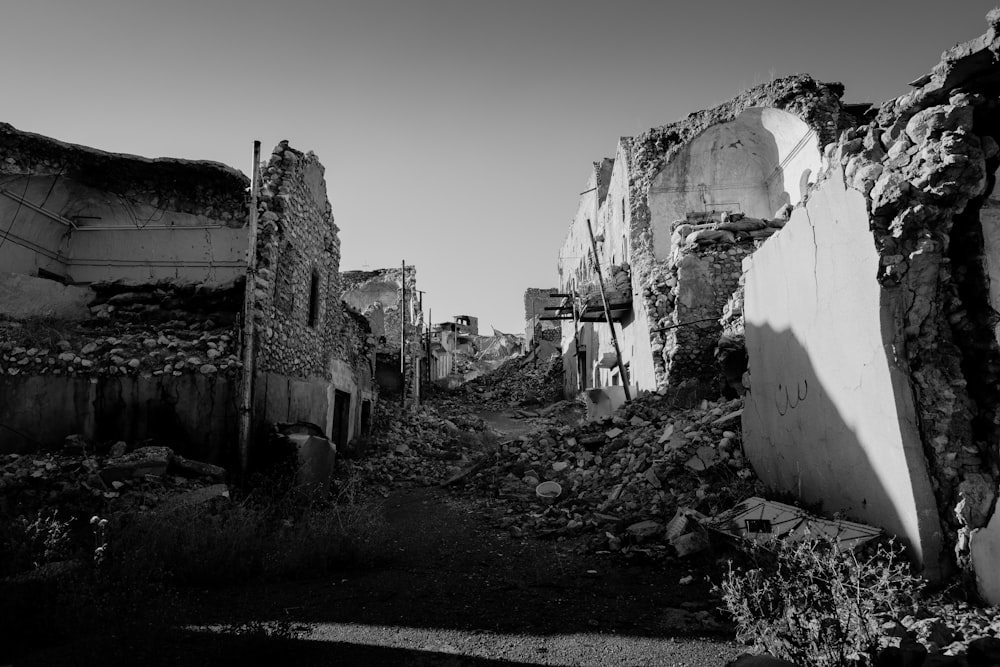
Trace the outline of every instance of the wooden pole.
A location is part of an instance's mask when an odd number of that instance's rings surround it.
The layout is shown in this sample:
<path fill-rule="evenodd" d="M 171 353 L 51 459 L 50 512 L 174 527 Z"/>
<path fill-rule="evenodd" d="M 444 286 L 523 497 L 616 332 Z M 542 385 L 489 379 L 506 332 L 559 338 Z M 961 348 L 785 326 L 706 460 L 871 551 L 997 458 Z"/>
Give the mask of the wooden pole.
<path fill-rule="evenodd" d="M 576 305 L 576 295 L 575 286 L 571 288 L 571 307 L 573 326 L 573 337 L 577 363 L 577 379 L 578 391 L 584 391 L 585 387 L 583 371 L 580 361 L 580 346 Z"/>
<path fill-rule="evenodd" d="M 404 259 L 401 264 L 402 271 L 401 276 L 400 325 L 400 367 L 402 387 L 401 388 L 401 398 L 402 404 L 405 408 L 406 402 L 405 356 L 405 332 L 406 310 L 406 265 Z"/>
<path fill-rule="evenodd" d="M 609 326 L 615 351 L 617 365 L 622 379 L 626 403 L 631 400 L 629 384 L 629 379 L 627 375 L 622 362 L 620 349 L 613 321 L 611 320 L 609 303 L 607 299 L 604 283 L 599 261 L 595 237 L 592 230 L 589 217 L 587 221 L 588 232 L 590 237 L 592 251 L 600 289 L 606 322 Z"/>
<path fill-rule="evenodd" d="M 259 175 L 260 149 L 261 143 L 258 139 L 253 145 L 252 183 L 248 227 L 248 242 L 247 265 L 243 311 L 243 331 L 242 370 L 240 378 L 240 393 L 238 443 L 241 469 L 245 476 L 248 470 L 251 433 L 251 416 L 254 375 L 255 317 L 255 289 Z"/>

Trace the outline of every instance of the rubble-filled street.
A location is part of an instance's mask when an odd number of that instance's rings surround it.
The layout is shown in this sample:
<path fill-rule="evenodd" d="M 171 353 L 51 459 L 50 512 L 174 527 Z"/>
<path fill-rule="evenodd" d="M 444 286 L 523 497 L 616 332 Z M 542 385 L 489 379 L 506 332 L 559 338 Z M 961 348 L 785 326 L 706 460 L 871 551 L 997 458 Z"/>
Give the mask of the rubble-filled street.
<path fill-rule="evenodd" d="M 0 122 L 0 665 L 669 665 L 703 667 L 1000 667 L 1000 19 L 987 0 L 808 8 L 799 3 L 589 3 L 585 0 L 512 3 L 411 0 L 261 3 L 139 3 L 125 12 L 108 0 L 78 0 L 57 10 L 23 2 L 0 23 L 5 52 L 24 56 L 4 72 L 9 101 Z"/>

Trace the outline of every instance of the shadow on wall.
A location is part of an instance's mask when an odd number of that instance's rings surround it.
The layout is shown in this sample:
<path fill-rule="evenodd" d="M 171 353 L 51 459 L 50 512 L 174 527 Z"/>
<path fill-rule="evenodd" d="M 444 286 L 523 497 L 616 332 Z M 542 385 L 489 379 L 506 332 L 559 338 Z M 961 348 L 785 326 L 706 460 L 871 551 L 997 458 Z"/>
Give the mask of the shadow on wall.
<path fill-rule="evenodd" d="M 759 476 L 770 489 L 791 494 L 807 503 L 820 505 L 825 513 L 841 513 L 850 518 L 879 527 L 899 537 L 912 551 L 913 560 L 923 566 L 925 576 L 933 580 L 942 577 L 941 528 L 920 444 L 907 435 L 907 415 L 913 416 L 912 398 L 901 372 L 891 367 L 892 392 L 864 386 L 864 369 L 857 369 L 858 386 L 831 386 L 821 381 L 810 353 L 792 331 L 747 323 L 746 336 L 750 359 L 751 387 L 747 394 L 743 419 L 745 451 Z"/>

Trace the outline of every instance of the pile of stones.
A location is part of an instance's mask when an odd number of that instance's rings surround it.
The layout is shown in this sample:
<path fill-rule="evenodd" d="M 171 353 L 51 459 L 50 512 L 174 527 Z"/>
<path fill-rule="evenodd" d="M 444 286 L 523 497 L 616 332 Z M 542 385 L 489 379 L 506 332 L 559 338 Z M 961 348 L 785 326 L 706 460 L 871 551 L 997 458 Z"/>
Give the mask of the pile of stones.
<path fill-rule="evenodd" d="M 444 412 L 453 414 L 477 410 L 506 410 L 519 407 L 545 405 L 561 399 L 562 393 L 562 362 L 559 358 L 537 363 L 521 358 L 515 358 L 506 362 L 492 372 L 474 379 L 453 392 L 444 393 L 434 397 L 434 405 Z"/>
<path fill-rule="evenodd" d="M 610 422 L 575 427 L 544 416 L 533 420 L 538 428 L 529 435 L 501 444 L 493 462 L 470 476 L 470 484 L 502 500 L 506 506 L 499 524 L 519 536 L 527 533 L 555 537 L 589 534 L 595 536 L 599 547 L 614 551 L 648 550 L 670 552 L 696 553 L 701 542 L 681 538 L 692 533 L 697 517 L 712 516 L 753 495 L 761 494 L 763 489 L 743 455 L 739 430 L 741 401 L 703 402 L 699 407 L 681 411 L 671 410 L 662 396 L 643 397 L 623 407 Z M 536 491 L 542 482 L 557 482 L 562 493 L 554 499 L 539 496 Z"/>
<path fill-rule="evenodd" d="M 73 516 L 104 515 L 120 511 L 144 511 L 153 509 L 182 494 L 216 485 L 224 487 L 225 469 L 219 466 L 189 459 L 176 454 L 168 447 L 149 445 L 131 447 L 123 441 L 97 450 L 79 436 L 68 436 L 65 448 L 57 452 L 29 454 L 0 454 L 0 517 L 27 516 L 42 510 L 60 510 Z"/>
<path fill-rule="evenodd" d="M 364 486 L 363 493 L 385 497 L 394 489 L 436 485 L 443 483 L 470 464 L 477 451 L 481 450 L 483 441 L 488 438 L 486 424 L 481 420 L 469 415 L 457 415 L 447 420 L 431 407 L 425 406 L 406 411 L 395 404 L 383 403 L 367 453 L 363 458 L 342 460 L 339 475 L 360 480 Z"/>
<path fill-rule="evenodd" d="M 238 338 L 231 327 L 218 327 L 211 319 L 193 325 L 190 321 L 172 320 L 156 326 L 133 325 L 124 327 L 110 324 L 92 323 L 75 325 L 65 324 L 57 330 L 47 331 L 30 323 L 0 322 L 0 373 L 10 376 L 27 375 L 101 376 L 111 375 L 130 376 L 150 376 L 194 374 L 215 375 L 235 375 L 240 367 Z"/>

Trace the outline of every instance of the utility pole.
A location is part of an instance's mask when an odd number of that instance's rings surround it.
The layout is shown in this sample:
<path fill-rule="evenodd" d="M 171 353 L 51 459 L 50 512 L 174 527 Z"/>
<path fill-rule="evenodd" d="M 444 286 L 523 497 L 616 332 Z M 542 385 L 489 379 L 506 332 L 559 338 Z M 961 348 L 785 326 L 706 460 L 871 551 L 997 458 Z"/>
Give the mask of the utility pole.
<path fill-rule="evenodd" d="M 577 297 L 575 289 L 575 285 L 573 285 L 570 292 L 571 298 L 571 309 L 573 325 L 573 337 L 577 363 L 577 379 L 578 391 L 582 392 L 585 388 L 585 379 L 584 374 L 586 370 L 581 362 L 580 354 L 579 327 L 577 316 Z"/>
<path fill-rule="evenodd" d="M 590 238 L 592 251 L 601 294 L 606 323 L 608 324 L 611 334 L 616 356 L 616 360 L 620 375 L 622 379 L 625 398 L 627 403 L 631 400 L 629 385 L 629 381 L 622 362 L 620 349 L 614 325 L 610 315 L 610 308 L 607 298 L 597 250 L 596 241 L 592 229 L 590 220 L 588 217 L 587 222 L 588 231 Z"/>
<path fill-rule="evenodd" d="M 251 409 L 253 386 L 255 340 L 254 335 L 254 302 L 255 286 L 259 177 L 259 167 L 261 142 L 257 139 L 253 144 L 252 182 L 248 226 L 248 241 L 247 264 L 243 310 L 243 327 L 242 372 L 240 378 L 240 394 L 238 440 L 241 471 L 245 476 L 248 470 L 251 433 Z"/>
<path fill-rule="evenodd" d="M 401 401 L 404 408 L 406 404 L 406 387 L 405 364 L 405 347 L 406 343 L 405 336 L 406 308 L 406 265 L 404 259 L 401 264 L 402 269 L 401 274 L 400 325 L 400 361 L 401 383 Z"/>

